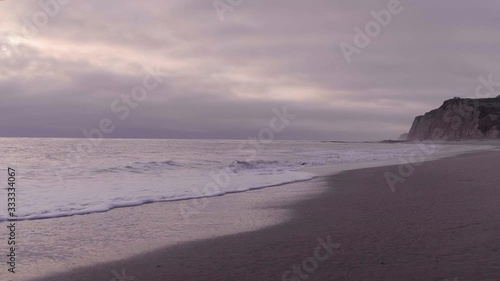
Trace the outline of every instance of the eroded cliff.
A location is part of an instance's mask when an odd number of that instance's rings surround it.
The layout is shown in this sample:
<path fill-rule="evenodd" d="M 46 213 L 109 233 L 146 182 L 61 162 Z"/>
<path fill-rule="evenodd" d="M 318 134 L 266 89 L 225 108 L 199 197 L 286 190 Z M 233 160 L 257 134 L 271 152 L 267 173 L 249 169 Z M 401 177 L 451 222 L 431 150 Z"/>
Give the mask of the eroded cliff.
<path fill-rule="evenodd" d="M 450 140 L 473 139 L 489 139 L 500 138 L 500 95 L 496 98 L 480 99 L 466 99 L 456 98 L 445 101 L 441 107 L 416 117 L 408 135 L 408 140 L 417 140 L 438 139 Z"/>

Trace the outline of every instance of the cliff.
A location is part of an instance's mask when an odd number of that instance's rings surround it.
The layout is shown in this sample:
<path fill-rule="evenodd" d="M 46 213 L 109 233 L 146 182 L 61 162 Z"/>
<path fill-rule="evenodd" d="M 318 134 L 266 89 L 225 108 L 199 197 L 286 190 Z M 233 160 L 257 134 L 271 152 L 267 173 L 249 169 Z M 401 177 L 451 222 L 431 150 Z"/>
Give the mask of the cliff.
<path fill-rule="evenodd" d="M 499 97 L 484 99 L 466 99 L 456 98 L 446 101 L 438 108 L 415 118 L 408 135 L 408 140 L 422 140 L 439 138 L 440 139 L 451 140 L 474 139 L 495 139 L 500 138 L 500 95 Z"/>
<path fill-rule="evenodd" d="M 398 139 L 398 141 L 404 141 L 408 140 L 408 133 L 403 133 L 405 134 L 401 134 Z"/>

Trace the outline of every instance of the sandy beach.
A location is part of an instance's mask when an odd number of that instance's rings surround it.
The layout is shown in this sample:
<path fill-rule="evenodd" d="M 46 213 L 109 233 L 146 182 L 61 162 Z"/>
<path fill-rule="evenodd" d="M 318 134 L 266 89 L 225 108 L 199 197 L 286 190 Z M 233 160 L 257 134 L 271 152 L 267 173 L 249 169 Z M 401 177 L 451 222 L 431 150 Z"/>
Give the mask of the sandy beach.
<path fill-rule="evenodd" d="M 417 167 L 413 175 L 400 184 L 395 192 L 391 192 L 383 175 L 388 171 L 398 171 L 396 166 L 380 167 L 349 171 L 315 180 L 315 185 L 323 184 L 326 188 L 303 200 L 283 199 L 283 203 L 266 208 L 292 211 L 292 217 L 284 222 L 253 231 L 181 243 L 130 258 L 83 268 L 35 280 L 120 280 L 172 280 L 420 280 L 500 280 L 500 215 L 498 204 L 499 195 L 497 165 L 499 151 L 488 151 L 461 155 L 424 163 Z M 215 199 L 226 200 L 249 194 L 236 194 Z M 210 224 L 201 223 L 196 226 L 200 229 L 210 229 Z M 256 195 L 274 191 L 270 189 L 253 191 Z M 219 208 L 218 204 L 213 204 L 211 208 Z"/>
<path fill-rule="evenodd" d="M 0 265 L 0 281 L 394 281 L 500 281 L 500 178 L 497 167 L 500 156 L 500 66 L 497 62 L 500 1 L 447 0 L 443 1 L 385 0 L 349 1 L 151 0 L 147 1 L 69 0 L 0 1 L 0 94 Z"/>

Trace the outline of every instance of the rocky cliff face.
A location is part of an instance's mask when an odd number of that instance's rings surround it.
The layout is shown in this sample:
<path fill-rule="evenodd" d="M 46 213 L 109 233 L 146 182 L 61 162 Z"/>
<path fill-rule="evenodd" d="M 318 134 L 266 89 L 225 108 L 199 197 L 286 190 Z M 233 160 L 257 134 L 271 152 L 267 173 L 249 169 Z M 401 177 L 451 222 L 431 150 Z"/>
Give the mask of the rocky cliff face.
<path fill-rule="evenodd" d="M 447 140 L 474 139 L 491 139 L 500 138 L 500 95 L 496 98 L 480 99 L 465 99 L 457 98 L 445 101 L 441 107 L 416 117 L 408 135 L 408 140 L 442 139 Z"/>

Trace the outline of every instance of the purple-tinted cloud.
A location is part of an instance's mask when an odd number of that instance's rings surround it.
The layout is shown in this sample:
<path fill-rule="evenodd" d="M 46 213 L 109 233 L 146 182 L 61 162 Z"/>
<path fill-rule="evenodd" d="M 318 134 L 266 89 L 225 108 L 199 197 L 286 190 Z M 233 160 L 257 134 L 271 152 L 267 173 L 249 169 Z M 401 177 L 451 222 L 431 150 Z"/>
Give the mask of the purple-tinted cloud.
<path fill-rule="evenodd" d="M 385 9 L 390 0 L 362 1 L 245 0 L 220 21 L 211 1 L 186 0 L 178 1 L 73 1 L 55 6 L 56 0 L 40 1 L 0 1 L 0 16 L 7 19 L 0 28 L 0 92 L 3 98 L 0 104 L 0 136 L 39 136 L 82 137 L 81 130 L 96 128 L 101 118 L 117 118 L 109 107 L 113 101 L 140 84 L 146 72 L 143 66 L 160 67 L 163 77 L 163 84 L 152 91 L 126 119 L 116 121 L 117 129 L 108 137 L 223 138 L 246 138 L 267 125 L 272 115 L 271 109 L 286 106 L 298 117 L 278 138 L 363 140 L 393 138 L 408 130 L 414 117 L 440 105 L 443 100 L 456 96 L 473 96 L 478 76 L 492 74 L 500 81 L 498 46 L 500 41 L 498 37 L 500 2 L 489 0 L 478 3 L 464 0 L 426 1 L 400 1 L 403 9 L 362 52 L 353 56 L 349 64 L 338 45 L 343 42 L 353 43 L 355 26 L 363 28 L 373 18 L 369 11 Z M 46 23 L 41 26 L 26 24 L 44 13 L 48 15 Z M 39 3 L 48 3 L 45 10 Z"/>

